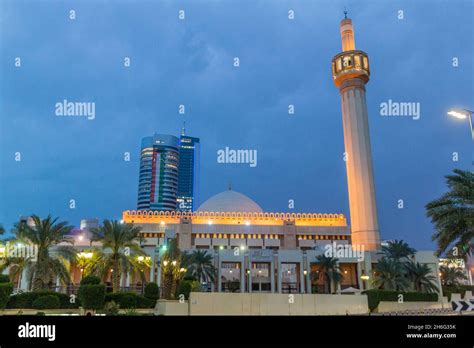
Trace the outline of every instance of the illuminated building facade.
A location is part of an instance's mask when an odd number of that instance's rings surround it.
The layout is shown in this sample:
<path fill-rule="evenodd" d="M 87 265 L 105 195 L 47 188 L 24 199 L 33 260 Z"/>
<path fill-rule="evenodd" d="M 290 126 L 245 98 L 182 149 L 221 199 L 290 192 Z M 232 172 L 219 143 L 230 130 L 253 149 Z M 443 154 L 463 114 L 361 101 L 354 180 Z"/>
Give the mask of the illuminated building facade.
<path fill-rule="evenodd" d="M 176 136 L 156 134 L 142 139 L 140 160 L 138 195 L 137 209 L 141 210 L 176 210 L 177 206 L 178 180 L 179 150 L 179 141 Z"/>
<path fill-rule="evenodd" d="M 179 167 L 177 201 L 177 209 L 180 211 L 194 211 L 199 198 L 199 178 L 200 156 L 200 139 L 195 137 L 185 136 L 184 126 L 180 139 L 179 158 Z"/>

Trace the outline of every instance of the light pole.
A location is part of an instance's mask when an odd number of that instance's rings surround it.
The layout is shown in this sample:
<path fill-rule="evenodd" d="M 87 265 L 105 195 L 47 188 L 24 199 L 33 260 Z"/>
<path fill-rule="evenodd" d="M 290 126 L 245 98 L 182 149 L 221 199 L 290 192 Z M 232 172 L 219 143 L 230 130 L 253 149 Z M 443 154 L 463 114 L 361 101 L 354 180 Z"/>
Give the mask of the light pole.
<path fill-rule="evenodd" d="M 472 139 L 474 140 L 474 134 L 472 122 L 472 117 L 473 111 L 465 109 L 452 109 L 448 111 L 448 115 L 461 119 L 465 119 L 468 118 L 469 120 L 471 132 Z"/>

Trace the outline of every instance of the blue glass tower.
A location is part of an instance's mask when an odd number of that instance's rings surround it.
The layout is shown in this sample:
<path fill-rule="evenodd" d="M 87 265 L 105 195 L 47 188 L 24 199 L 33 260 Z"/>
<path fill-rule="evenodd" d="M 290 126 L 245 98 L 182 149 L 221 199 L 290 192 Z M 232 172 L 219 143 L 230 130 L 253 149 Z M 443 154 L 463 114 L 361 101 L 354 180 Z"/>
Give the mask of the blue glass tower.
<path fill-rule="evenodd" d="M 177 201 L 178 205 L 177 209 L 180 211 L 193 211 L 197 208 L 199 192 L 198 186 L 199 180 L 199 164 L 200 139 L 198 138 L 187 136 L 185 134 L 185 128 L 183 127 L 182 133 L 180 138 L 180 142 L 179 157 L 180 155 L 178 182 L 178 190 Z"/>

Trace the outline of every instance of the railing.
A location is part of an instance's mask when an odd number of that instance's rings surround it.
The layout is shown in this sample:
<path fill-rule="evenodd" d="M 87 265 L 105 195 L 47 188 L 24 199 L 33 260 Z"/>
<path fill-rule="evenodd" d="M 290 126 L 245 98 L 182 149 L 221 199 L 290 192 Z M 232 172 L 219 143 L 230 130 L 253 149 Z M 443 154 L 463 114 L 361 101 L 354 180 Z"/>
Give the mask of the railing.
<path fill-rule="evenodd" d="M 52 286 L 48 287 L 48 290 L 57 292 L 62 293 L 69 294 L 67 295 L 73 294 L 77 295 L 78 289 L 79 289 L 79 285 L 68 285 L 66 286 Z M 130 285 L 132 286 L 124 287 L 120 287 L 119 290 L 121 292 L 133 292 L 139 295 L 143 295 L 144 293 L 144 285 Z M 109 284 L 106 284 L 106 293 L 114 292 L 113 291 L 113 286 Z"/>

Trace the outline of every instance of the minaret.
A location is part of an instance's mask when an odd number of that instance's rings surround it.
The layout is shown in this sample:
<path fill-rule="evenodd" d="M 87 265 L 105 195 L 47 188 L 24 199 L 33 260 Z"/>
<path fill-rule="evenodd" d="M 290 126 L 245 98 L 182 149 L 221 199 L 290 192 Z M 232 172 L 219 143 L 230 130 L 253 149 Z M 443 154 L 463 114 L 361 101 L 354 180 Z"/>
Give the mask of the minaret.
<path fill-rule="evenodd" d="M 355 49 L 354 33 L 351 19 L 347 19 L 347 12 L 345 12 L 345 18 L 341 21 L 340 28 L 342 44 L 342 51 L 332 59 L 332 73 L 335 85 L 339 88 L 342 104 L 342 110 L 346 161 L 352 240 L 352 244 L 364 245 L 366 251 L 373 251 L 380 248 L 380 240 L 375 195 L 370 139 L 365 91 L 365 84 L 369 81 L 370 71 L 367 53 Z"/>

